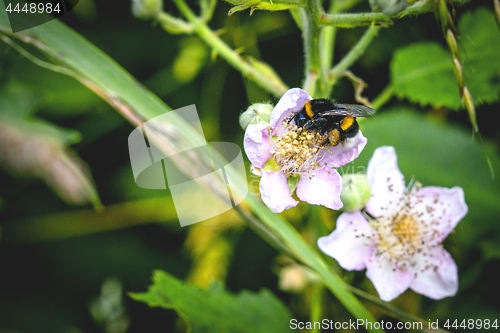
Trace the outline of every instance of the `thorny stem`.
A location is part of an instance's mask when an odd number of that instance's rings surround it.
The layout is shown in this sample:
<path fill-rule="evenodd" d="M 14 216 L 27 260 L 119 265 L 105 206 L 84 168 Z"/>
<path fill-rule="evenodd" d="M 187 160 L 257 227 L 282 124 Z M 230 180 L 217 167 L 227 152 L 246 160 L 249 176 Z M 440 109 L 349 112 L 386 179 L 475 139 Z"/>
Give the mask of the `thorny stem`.
<path fill-rule="evenodd" d="M 195 33 L 216 52 L 236 69 L 242 73 L 242 75 L 254 81 L 259 85 L 277 97 L 281 97 L 288 89 L 278 76 L 269 71 L 264 72 L 258 68 L 252 65 L 246 60 L 241 57 L 238 53 L 233 50 L 224 42 L 219 38 L 217 34 L 213 31 L 202 21 L 198 18 L 183 0 L 173 0 L 179 10 L 182 14 L 192 26 Z"/>

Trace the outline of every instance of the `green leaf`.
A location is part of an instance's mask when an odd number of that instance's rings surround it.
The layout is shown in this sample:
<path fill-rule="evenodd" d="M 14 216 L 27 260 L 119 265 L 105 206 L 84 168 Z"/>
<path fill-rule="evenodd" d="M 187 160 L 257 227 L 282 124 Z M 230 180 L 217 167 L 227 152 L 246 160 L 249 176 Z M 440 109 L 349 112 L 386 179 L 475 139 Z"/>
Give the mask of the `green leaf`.
<path fill-rule="evenodd" d="M 56 142 L 62 146 L 67 146 L 81 142 L 81 133 L 73 129 L 65 128 L 56 125 L 48 121 L 34 117 L 30 117 L 26 119 L 19 119 L 15 117 L 0 115 L 0 121 L 5 121 L 16 127 L 31 136 L 36 136 Z"/>
<path fill-rule="evenodd" d="M 41 179 L 62 199 L 70 204 L 79 205 L 91 203 L 96 207 L 101 207 L 98 195 L 86 166 L 80 158 L 66 146 L 80 140 L 79 132 L 58 127 L 52 123 L 34 118 L 30 119 L 19 118 L 8 115 L 0 115 L 0 167 L 14 176 L 23 177 L 33 177 Z"/>
<path fill-rule="evenodd" d="M 43 98 L 41 94 L 16 82 L 11 82 L 0 88 L 0 115 L 7 115 L 12 117 L 23 118 L 33 114 L 37 105 Z"/>
<path fill-rule="evenodd" d="M 240 333 L 249 332 L 289 332 L 288 326 L 291 316 L 288 310 L 270 291 L 262 290 L 257 294 L 248 291 L 244 291 L 236 295 L 223 291 L 221 284 L 217 284 L 208 290 L 204 290 L 197 286 L 187 284 L 163 271 L 155 271 L 153 277 L 153 284 L 146 293 L 132 293 L 131 297 L 136 300 L 144 302 L 153 307 L 162 307 L 168 309 L 173 309 L 188 322 L 192 332 L 231 332 Z"/>
<path fill-rule="evenodd" d="M 401 98 L 407 98 L 416 103 L 423 105 L 443 106 L 456 110 L 461 108 L 461 103 L 458 86 L 454 73 L 451 56 L 438 42 L 420 42 L 397 50 L 391 62 L 391 80 L 396 94 Z M 462 15 L 458 27 L 460 38 L 459 42 L 462 46 L 461 53 L 465 83 L 471 93 L 476 105 L 483 103 L 491 103 L 500 100 L 500 39 L 500 33 L 497 28 L 493 13 L 485 8 L 479 8 L 474 11 Z"/>
<path fill-rule="evenodd" d="M 470 89 L 472 96 L 476 103 L 492 103 L 500 100 L 500 33 L 493 14 L 490 10 L 484 7 L 480 7 L 473 12 L 466 13 L 462 16 L 458 26 L 461 41 L 464 51 L 462 55 L 464 66 L 465 83 Z"/>
<path fill-rule="evenodd" d="M 461 104 L 458 87 L 455 77 L 451 60 L 444 48 L 438 42 L 424 42 L 414 44 L 396 51 L 391 62 L 391 78 L 395 93 L 401 98 L 407 98 L 414 102 L 424 105 L 431 104 L 435 106 L 446 106 L 453 109 L 459 109 Z"/>

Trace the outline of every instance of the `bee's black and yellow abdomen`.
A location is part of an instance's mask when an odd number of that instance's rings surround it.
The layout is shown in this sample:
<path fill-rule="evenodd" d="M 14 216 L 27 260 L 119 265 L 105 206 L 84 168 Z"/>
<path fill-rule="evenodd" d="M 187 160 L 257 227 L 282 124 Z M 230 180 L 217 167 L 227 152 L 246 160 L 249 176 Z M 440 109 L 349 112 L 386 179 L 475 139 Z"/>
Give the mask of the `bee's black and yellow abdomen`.
<path fill-rule="evenodd" d="M 343 131 L 347 131 L 349 128 L 353 126 L 355 119 L 354 117 L 347 117 L 347 116 L 343 118 L 340 123 L 340 127 Z"/>
<path fill-rule="evenodd" d="M 341 122 L 340 127 L 341 125 L 341 139 L 350 138 L 356 136 L 359 131 L 359 125 L 355 118 L 353 117 L 345 117 Z"/>

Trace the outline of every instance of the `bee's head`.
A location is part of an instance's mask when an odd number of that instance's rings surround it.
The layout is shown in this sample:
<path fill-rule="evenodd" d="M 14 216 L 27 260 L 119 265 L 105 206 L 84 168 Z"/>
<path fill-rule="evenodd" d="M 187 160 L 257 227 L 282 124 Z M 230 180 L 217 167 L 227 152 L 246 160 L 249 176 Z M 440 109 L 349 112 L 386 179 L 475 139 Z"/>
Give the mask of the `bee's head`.
<path fill-rule="evenodd" d="M 289 119 L 287 123 L 290 124 L 291 120 L 295 120 L 295 125 L 297 125 L 299 127 L 303 127 L 306 121 L 307 121 L 307 117 L 305 116 L 305 112 L 303 107 L 301 110 L 297 112 Z"/>

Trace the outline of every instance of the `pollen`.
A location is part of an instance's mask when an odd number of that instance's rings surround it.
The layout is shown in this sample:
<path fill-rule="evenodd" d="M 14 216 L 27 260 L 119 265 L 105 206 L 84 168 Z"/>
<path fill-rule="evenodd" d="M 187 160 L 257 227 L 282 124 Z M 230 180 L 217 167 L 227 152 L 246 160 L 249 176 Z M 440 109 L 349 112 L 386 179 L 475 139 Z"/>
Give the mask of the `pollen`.
<path fill-rule="evenodd" d="M 283 124 L 284 128 L 284 133 L 273 142 L 271 151 L 278 163 L 282 166 L 282 170 L 289 174 L 302 173 L 320 166 L 318 161 L 321 159 L 320 152 L 324 147 L 323 145 L 326 140 L 326 136 L 315 132 L 310 132 L 294 125 L 288 124 L 285 119 Z"/>
<path fill-rule="evenodd" d="M 387 256 L 401 271 L 406 271 L 409 266 L 415 266 L 419 255 L 427 255 L 432 249 L 440 245 L 439 233 L 433 227 L 433 223 L 440 223 L 434 221 L 430 223 L 427 220 L 429 216 L 424 214 L 416 209 L 416 204 L 421 200 L 414 189 L 404 194 L 395 207 L 391 207 L 387 213 L 373 221 L 371 223 L 375 231 L 375 238 L 377 246 L 377 254 Z"/>
<path fill-rule="evenodd" d="M 412 245 L 412 246 L 416 246 L 418 242 L 418 224 L 412 216 L 403 216 L 397 223 L 395 227 L 392 229 L 392 233 L 402 242 L 406 242 Z"/>

